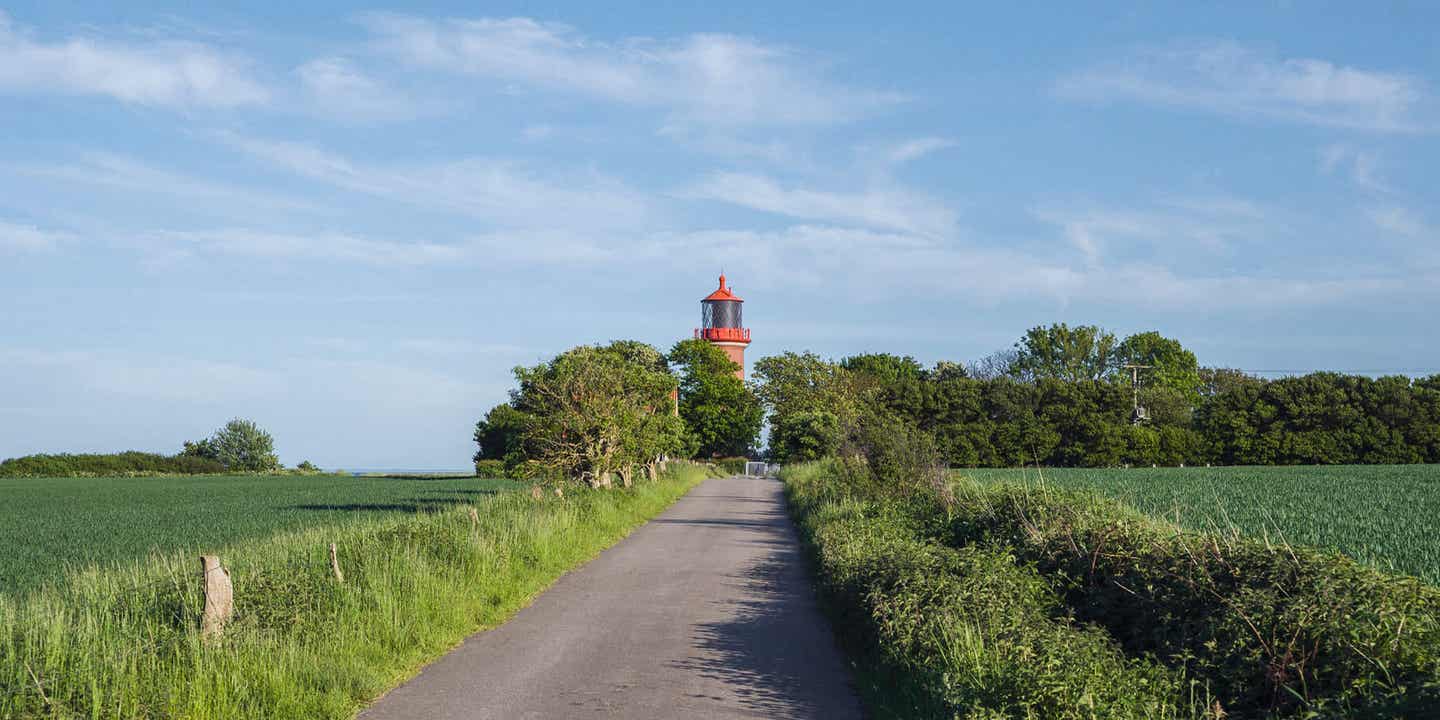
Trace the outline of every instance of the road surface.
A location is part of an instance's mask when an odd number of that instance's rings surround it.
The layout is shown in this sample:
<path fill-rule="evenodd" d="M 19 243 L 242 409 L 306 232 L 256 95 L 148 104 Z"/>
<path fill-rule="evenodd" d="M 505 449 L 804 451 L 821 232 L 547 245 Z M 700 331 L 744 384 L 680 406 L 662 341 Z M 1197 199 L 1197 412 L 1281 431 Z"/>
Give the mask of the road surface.
<path fill-rule="evenodd" d="M 473 636 L 361 713 L 362 720 L 437 720 L 609 718 L 817 718 L 843 720 L 862 717 L 847 671 L 809 586 L 795 531 L 786 513 L 780 485 L 775 479 L 737 478 L 707 480 L 658 517 L 585 566 L 565 576 L 503 626 Z"/>

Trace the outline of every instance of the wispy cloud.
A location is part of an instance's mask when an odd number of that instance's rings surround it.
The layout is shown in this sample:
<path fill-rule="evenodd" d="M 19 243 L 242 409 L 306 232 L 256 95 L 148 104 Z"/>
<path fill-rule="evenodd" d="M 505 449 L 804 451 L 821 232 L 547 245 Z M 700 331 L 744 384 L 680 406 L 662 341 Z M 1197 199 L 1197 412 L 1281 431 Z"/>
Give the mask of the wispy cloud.
<path fill-rule="evenodd" d="M 116 191 L 192 199 L 216 201 L 219 206 L 248 213 L 257 208 L 316 211 L 324 208 L 299 197 L 231 184 L 155 166 L 129 156 L 110 152 L 93 151 L 85 153 L 74 160 L 42 164 L 15 165 L 9 168 L 17 173 L 36 178 L 45 178 L 77 184 L 100 186 Z"/>
<path fill-rule="evenodd" d="M 1385 193 L 1394 191 L 1380 175 L 1378 153 L 1363 151 L 1344 144 L 1333 144 L 1322 148 L 1320 162 L 1322 171 L 1326 174 L 1340 173 L 1348 177 L 1356 185 L 1366 190 Z"/>
<path fill-rule="evenodd" d="M 667 39 L 627 38 L 610 43 L 590 38 L 567 26 L 524 18 L 437 21 L 408 15 L 374 14 L 361 17 L 361 22 L 375 34 L 377 48 L 412 66 L 579 94 L 627 104 L 666 108 L 674 113 L 704 124 L 825 124 L 848 120 L 903 99 L 898 93 L 857 89 L 827 79 L 822 64 L 789 48 L 726 34 L 696 34 Z"/>
<path fill-rule="evenodd" d="M 0 218 L 0 251 L 29 252 L 54 250 L 62 241 L 71 237 L 66 233 L 42 229 L 37 226 L 12 222 Z"/>
<path fill-rule="evenodd" d="M 412 118 L 424 109 L 420 103 L 367 73 L 347 57 L 329 56 L 309 61 L 296 68 L 295 73 L 308 99 L 316 110 L 333 117 L 357 120 L 391 120 Z"/>
<path fill-rule="evenodd" d="M 231 107 L 266 103 L 271 93 L 250 74 L 250 62 L 200 43 L 156 39 L 142 42 L 124 42 L 93 37 L 75 36 L 54 42 L 38 41 L 0 10 L 0 90 L 12 92 L 107 96 L 121 101 L 143 105 L 183 107 Z"/>
<path fill-rule="evenodd" d="M 788 187 L 768 176 L 733 172 L 712 173 L 681 194 L 685 197 L 720 201 L 765 212 L 803 219 L 900 231 L 927 237 L 945 236 L 955 230 L 956 214 L 942 203 L 921 193 L 895 186 L 885 186 L 850 192 L 819 190 L 801 187 Z"/>
<path fill-rule="evenodd" d="M 1135 52 L 1120 60 L 1083 70 L 1060 79 L 1056 91 L 1065 98 L 1101 101 L 1128 101 L 1197 110 L 1234 117 L 1267 119 L 1386 132 L 1423 130 L 1433 126 L 1433 119 L 1422 114 L 1434 104 L 1428 88 L 1420 79 L 1409 74 L 1357 68 L 1320 59 L 1280 57 L 1229 42 L 1191 42 Z"/>
<path fill-rule="evenodd" d="M 1273 235 L 1276 225 L 1261 208 L 1247 201 L 1228 197 L 1175 197 L 1147 203 L 1124 206 L 1109 206 L 1092 204 L 1043 206 L 1034 210 L 1034 215 L 1043 222 L 1059 227 L 1067 242 L 1081 252 L 1088 265 L 1096 266 L 1104 263 L 1108 250 L 1140 244 L 1172 250 L 1222 251 L 1246 239 Z"/>
<path fill-rule="evenodd" d="M 455 246 L 423 242 L 405 242 L 371 239 L 333 233 L 310 235 L 275 233 L 241 229 L 223 229 L 211 231 L 172 231 L 155 233 L 147 237 L 149 248 L 167 253 L 170 258 L 197 253 L 228 255 L 279 260 L 317 260 L 358 263 L 386 267 L 421 266 L 455 261 L 464 256 L 464 250 Z"/>
<path fill-rule="evenodd" d="M 507 227 L 615 227 L 643 225 L 656 211 L 649 198 L 619 180 L 591 171 L 545 174 L 523 163 L 479 157 L 401 167 L 368 165 L 313 145 L 223 134 L 222 141 L 277 168 L 339 188 L 417 206 L 458 212 Z"/>

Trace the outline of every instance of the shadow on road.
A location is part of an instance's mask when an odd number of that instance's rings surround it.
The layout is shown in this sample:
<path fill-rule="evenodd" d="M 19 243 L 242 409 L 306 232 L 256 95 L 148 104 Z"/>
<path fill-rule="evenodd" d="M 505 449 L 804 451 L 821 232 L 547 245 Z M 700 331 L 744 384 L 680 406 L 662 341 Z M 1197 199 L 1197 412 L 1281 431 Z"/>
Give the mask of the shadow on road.
<path fill-rule="evenodd" d="M 757 520 L 656 520 L 677 524 L 733 525 L 768 528 L 764 544 L 777 548 L 751 567 L 728 577 L 726 585 L 735 588 L 735 598 L 719 603 L 731 616 L 725 620 L 696 625 L 692 640 L 697 651 L 693 657 L 671 665 L 726 684 L 750 711 L 764 717 L 844 719 L 857 717 L 852 690 L 827 669 L 821 659 L 834 656 L 834 641 L 827 626 L 810 620 L 820 617 L 810 606 L 813 601 L 804 564 L 785 513 L 755 513 Z"/>

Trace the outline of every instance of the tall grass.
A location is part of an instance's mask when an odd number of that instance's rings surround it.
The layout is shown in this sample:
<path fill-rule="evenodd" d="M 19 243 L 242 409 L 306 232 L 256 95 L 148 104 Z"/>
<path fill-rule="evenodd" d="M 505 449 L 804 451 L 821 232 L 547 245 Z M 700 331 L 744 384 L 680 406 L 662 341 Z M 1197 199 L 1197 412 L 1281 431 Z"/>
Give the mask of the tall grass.
<path fill-rule="evenodd" d="M 0 718 L 345 718 L 474 631 L 503 621 L 567 570 L 587 560 L 672 503 L 706 476 L 702 467 L 680 465 L 658 481 L 627 490 L 573 491 L 562 498 L 506 493 L 476 502 L 478 525 L 465 507 L 302 530 L 219 551 L 233 576 L 237 616 L 218 642 L 204 643 L 196 632 L 201 608 L 197 559 L 191 555 L 165 554 L 122 568 L 92 570 L 18 598 L 0 598 Z M 327 548 L 335 542 L 345 579 L 342 585 L 329 572 Z"/>

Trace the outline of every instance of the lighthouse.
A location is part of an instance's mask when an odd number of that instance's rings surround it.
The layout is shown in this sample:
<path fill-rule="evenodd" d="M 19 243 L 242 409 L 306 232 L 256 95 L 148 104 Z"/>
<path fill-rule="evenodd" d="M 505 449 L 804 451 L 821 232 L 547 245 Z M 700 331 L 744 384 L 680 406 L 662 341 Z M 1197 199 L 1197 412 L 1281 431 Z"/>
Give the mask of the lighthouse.
<path fill-rule="evenodd" d="M 702 338 L 723 349 L 729 358 L 738 365 L 737 376 L 744 379 L 744 352 L 751 340 L 749 329 L 743 327 L 742 316 L 743 300 L 734 294 L 726 283 L 726 276 L 722 273 L 719 277 L 719 288 L 701 300 L 702 312 L 702 326 L 695 330 L 695 338 Z"/>

